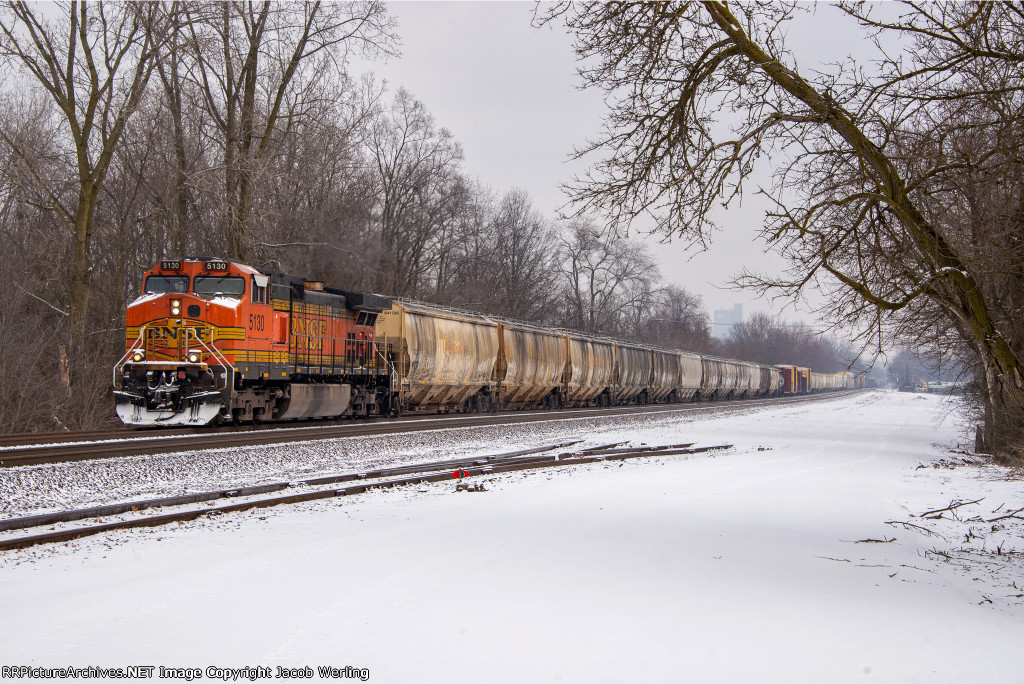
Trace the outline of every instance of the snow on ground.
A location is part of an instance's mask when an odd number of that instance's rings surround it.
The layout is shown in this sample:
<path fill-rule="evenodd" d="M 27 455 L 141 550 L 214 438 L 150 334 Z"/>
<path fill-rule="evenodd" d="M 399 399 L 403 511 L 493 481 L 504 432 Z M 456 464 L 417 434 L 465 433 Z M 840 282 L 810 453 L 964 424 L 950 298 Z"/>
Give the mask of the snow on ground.
<path fill-rule="evenodd" d="M 0 519 L 112 503 L 302 479 L 329 474 L 366 470 L 400 464 L 495 454 L 571 440 L 582 440 L 581 447 L 606 444 L 611 434 L 616 441 L 652 430 L 671 430 L 671 426 L 700 419 L 710 410 L 730 414 L 756 410 L 743 401 L 726 404 L 682 405 L 668 415 L 638 414 L 581 419 L 574 411 L 552 412 L 547 422 L 471 428 L 456 428 L 380 436 L 343 438 L 243 448 L 203 450 L 0 469 Z M 420 418 L 416 423 L 433 423 L 437 418 Z"/>
<path fill-rule="evenodd" d="M 1024 524 L 1017 518 L 996 519 L 1024 506 L 1021 476 L 953 453 L 959 433 L 941 398 L 874 391 L 811 405 L 752 410 L 720 417 L 673 414 L 649 419 L 546 423 L 528 428 L 537 444 L 583 432 L 594 442 L 736 444 L 731 451 L 489 476 L 485 493 L 459 493 L 447 482 L 203 520 L 184 525 L 114 533 L 70 543 L 0 554 L 0 651 L 4 664 L 50 667 L 151 665 L 169 667 L 300 667 L 337 666 L 352 680 L 365 673 L 374 682 L 1024 682 L 1019 646 L 1024 640 Z M 529 445 L 530 437 L 519 431 L 489 446 L 488 454 Z M 432 461 L 444 447 L 436 444 L 416 456 Z M 293 447 L 296 468 L 304 468 L 305 447 Z M 925 518 L 928 511 L 981 499 Z M 453 442 L 452 430 L 432 439 Z"/>

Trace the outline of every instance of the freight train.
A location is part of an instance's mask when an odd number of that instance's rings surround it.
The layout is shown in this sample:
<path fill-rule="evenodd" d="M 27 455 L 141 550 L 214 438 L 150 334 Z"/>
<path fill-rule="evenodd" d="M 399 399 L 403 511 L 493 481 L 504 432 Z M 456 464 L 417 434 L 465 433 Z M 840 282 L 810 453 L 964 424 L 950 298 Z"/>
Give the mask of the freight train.
<path fill-rule="evenodd" d="M 117 415 L 128 425 L 203 425 L 225 421 L 253 422 L 400 414 L 405 411 L 476 412 L 516 408 L 550 408 L 765 397 L 856 387 L 856 378 L 846 373 L 824 374 L 793 366 L 768 366 L 543 327 L 435 305 L 327 287 L 322 283 L 212 257 L 163 261 L 144 275 L 142 294 L 126 308 L 126 352 L 112 371 Z"/>

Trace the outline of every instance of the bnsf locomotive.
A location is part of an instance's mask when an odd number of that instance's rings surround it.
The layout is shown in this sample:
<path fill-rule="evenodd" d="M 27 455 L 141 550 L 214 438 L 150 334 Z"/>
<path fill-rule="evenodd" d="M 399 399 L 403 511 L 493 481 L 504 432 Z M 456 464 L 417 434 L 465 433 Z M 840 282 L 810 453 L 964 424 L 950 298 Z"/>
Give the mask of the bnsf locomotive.
<path fill-rule="evenodd" d="M 397 414 L 404 410 L 491 411 L 500 409 L 707 400 L 814 392 L 858 386 L 858 378 L 845 373 L 824 374 L 793 366 L 767 366 L 540 327 L 472 312 L 330 288 L 320 283 L 217 259 L 165 261 L 144 275 L 143 294 L 127 307 L 127 352 L 114 369 L 114 391 L 118 416 L 129 425 L 206 424 L 227 419 L 235 422 Z"/>
<path fill-rule="evenodd" d="M 319 283 L 216 259 L 165 261 L 144 275 L 143 294 L 127 307 L 127 353 L 114 369 L 116 412 L 129 425 L 205 424 L 218 420 L 248 421 L 279 420 L 363 414 L 389 409 L 391 375 L 384 350 L 374 339 L 376 318 L 390 300 L 371 295 L 328 288 Z"/>

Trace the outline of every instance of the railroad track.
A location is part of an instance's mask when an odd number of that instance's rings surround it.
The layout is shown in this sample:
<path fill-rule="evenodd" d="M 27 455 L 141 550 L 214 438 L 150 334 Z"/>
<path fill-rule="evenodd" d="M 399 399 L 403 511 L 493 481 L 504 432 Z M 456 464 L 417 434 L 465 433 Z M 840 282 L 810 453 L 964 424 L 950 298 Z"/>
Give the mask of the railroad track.
<path fill-rule="evenodd" d="M 445 429 L 504 425 L 539 421 L 666 412 L 689 413 L 741 411 L 756 407 L 789 405 L 848 396 L 845 392 L 805 396 L 690 404 L 667 404 L 570 409 L 547 411 L 521 411 L 492 414 L 472 414 L 413 416 L 396 419 L 375 419 L 357 422 L 288 426 L 140 431 L 117 430 L 75 434 L 57 433 L 61 441 L 56 443 L 29 441 L 51 438 L 43 435 L 17 435 L 0 441 L 0 468 L 127 456 L 275 444 L 282 443 Z"/>
<path fill-rule="evenodd" d="M 545 453 L 570 447 L 574 442 L 488 456 L 481 456 L 327 476 L 295 482 L 279 482 L 248 487 L 145 500 L 0 520 L 0 532 L 12 532 L 121 515 L 129 516 L 123 519 L 35 534 L 26 534 L 0 539 L 0 551 L 19 549 L 42 544 L 64 542 L 115 530 L 149 527 L 248 510 L 358 494 L 374 489 L 451 480 L 453 467 L 460 479 L 507 472 L 646 457 L 692 454 L 728 449 L 731 444 L 693 448 L 692 443 L 642 448 L 621 448 L 619 443 L 564 453 Z M 169 513 L 145 515 L 143 511 L 213 502 L 222 499 L 246 499 L 237 503 L 184 509 Z M 263 497 L 284 490 L 302 490 L 282 496 Z M 347 482 L 359 482 L 341 488 L 332 486 Z"/>

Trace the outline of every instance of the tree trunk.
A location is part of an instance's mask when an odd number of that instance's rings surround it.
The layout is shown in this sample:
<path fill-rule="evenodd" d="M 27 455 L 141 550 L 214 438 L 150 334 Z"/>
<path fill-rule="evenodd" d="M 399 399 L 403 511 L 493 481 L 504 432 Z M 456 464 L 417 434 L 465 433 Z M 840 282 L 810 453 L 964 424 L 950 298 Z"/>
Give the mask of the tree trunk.
<path fill-rule="evenodd" d="M 90 191 L 92 187 L 83 179 L 83 191 L 80 195 L 75 216 L 69 298 L 69 324 L 68 339 L 69 357 L 78 359 L 85 347 L 88 313 L 91 296 L 90 281 L 91 270 L 90 249 L 94 200 Z"/>

